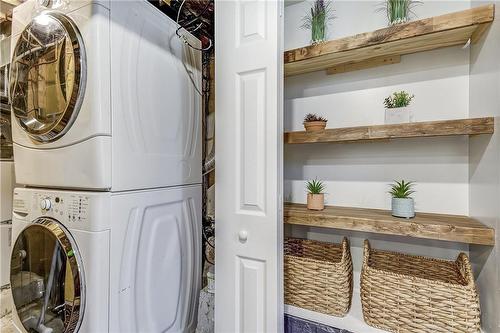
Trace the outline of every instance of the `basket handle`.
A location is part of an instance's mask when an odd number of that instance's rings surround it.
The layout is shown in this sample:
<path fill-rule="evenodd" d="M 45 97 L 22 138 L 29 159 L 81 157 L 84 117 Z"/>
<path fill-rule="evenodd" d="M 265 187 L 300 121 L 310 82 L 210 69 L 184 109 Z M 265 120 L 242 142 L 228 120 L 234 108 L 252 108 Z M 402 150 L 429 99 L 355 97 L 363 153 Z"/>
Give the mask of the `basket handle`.
<path fill-rule="evenodd" d="M 368 240 L 366 238 L 364 241 L 363 264 L 363 267 L 368 267 L 368 262 L 371 250 L 371 247 Z"/>
<path fill-rule="evenodd" d="M 342 242 L 342 261 L 344 261 L 346 259 L 347 255 L 350 250 L 349 246 L 349 242 L 347 238 L 348 237 L 343 237 Z"/>
<path fill-rule="evenodd" d="M 462 274 L 467 282 L 468 285 L 473 285 L 474 283 L 474 277 L 469 259 L 466 254 L 462 252 L 458 256 L 456 262 Z"/>

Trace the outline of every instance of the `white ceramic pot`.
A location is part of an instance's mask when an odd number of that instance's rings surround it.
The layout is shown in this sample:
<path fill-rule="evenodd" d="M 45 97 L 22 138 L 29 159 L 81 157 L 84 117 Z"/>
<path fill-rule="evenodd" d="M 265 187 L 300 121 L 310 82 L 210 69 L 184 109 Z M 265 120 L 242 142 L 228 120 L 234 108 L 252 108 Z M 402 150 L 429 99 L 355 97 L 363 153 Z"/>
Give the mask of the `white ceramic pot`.
<path fill-rule="evenodd" d="M 413 122 L 413 111 L 411 106 L 406 106 L 408 107 L 392 108 L 386 108 L 385 111 L 385 124 L 396 124 Z"/>
<path fill-rule="evenodd" d="M 414 201 L 413 198 L 392 198 L 392 215 L 396 217 L 409 218 L 413 218 L 415 215 L 414 205 Z"/>

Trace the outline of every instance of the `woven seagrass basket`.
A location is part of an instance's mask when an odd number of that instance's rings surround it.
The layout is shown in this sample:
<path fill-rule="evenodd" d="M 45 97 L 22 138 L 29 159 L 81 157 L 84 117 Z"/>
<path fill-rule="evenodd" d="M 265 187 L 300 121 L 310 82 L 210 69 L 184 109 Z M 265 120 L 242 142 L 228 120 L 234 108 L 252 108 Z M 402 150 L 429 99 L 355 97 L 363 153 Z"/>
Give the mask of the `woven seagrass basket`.
<path fill-rule="evenodd" d="M 284 259 L 285 303 L 291 305 L 321 313 L 337 316 L 344 316 L 349 311 L 351 304 L 353 283 L 352 272 L 352 260 L 348 241 L 345 237 L 340 245 L 296 238 L 285 238 Z"/>
<path fill-rule="evenodd" d="M 469 333 L 480 332 L 480 313 L 479 300 L 468 256 L 461 252 L 456 261 L 448 261 L 384 251 L 378 251 L 370 248 L 369 242 L 365 239 L 364 250 L 364 258 L 361 276 L 361 296 L 363 315 L 366 323 L 374 327 L 397 333 L 415 332 L 422 333 Z"/>

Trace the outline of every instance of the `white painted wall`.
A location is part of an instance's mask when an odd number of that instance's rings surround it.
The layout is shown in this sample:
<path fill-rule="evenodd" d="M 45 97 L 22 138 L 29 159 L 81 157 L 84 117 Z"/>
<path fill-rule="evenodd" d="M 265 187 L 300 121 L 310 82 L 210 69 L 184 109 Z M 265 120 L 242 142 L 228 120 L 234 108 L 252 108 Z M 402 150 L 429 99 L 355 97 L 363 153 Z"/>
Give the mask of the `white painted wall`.
<path fill-rule="evenodd" d="M 317 177 L 326 180 L 329 194 L 327 198 L 329 204 L 388 209 L 390 204 L 387 186 L 392 180 L 400 178 L 410 179 L 418 182 L 415 198 L 418 211 L 460 214 L 468 214 L 468 138 L 437 138 L 399 140 L 366 144 L 286 145 L 285 198 L 297 202 L 305 201 L 304 180 Z M 342 127 L 384 123 L 383 99 L 394 91 L 406 90 L 414 94 L 415 121 L 468 118 L 469 51 L 453 48 L 402 57 L 402 62 L 398 64 L 331 76 L 319 72 L 287 78 L 285 82 L 286 99 L 285 104 L 285 130 L 301 130 L 303 116 L 310 112 L 322 114 L 329 119 L 328 127 Z"/>
<path fill-rule="evenodd" d="M 329 28 L 329 32 L 328 39 L 334 39 L 374 30 L 387 26 L 387 19 L 383 11 L 378 12 L 382 1 L 378 0 L 367 1 L 365 0 L 335 0 L 333 3 L 334 14 L 335 18 Z M 310 33 L 306 30 L 300 29 L 302 18 L 307 11 L 309 11 L 311 0 L 307 0 L 285 7 L 285 39 L 284 43 L 285 49 L 291 49 L 308 45 L 310 41 Z M 442 1 L 430 0 L 426 0 L 423 5 L 416 6 L 413 11 L 414 17 L 420 19 L 434 16 L 465 9 L 470 8 L 470 2 L 467 0 L 446 0 Z"/>
<path fill-rule="evenodd" d="M 287 145 L 285 157 L 285 199 L 296 202 L 305 202 L 304 180 L 317 177 L 327 182 L 327 204 L 389 209 L 388 183 L 395 179 L 404 178 L 418 182 L 415 198 L 417 210 L 422 211 L 468 215 L 468 138 L 453 138 L 441 138 L 411 139 L 365 144 Z M 327 127 L 341 127 L 384 123 L 383 99 L 394 91 L 405 90 L 416 95 L 413 104 L 415 112 L 415 121 L 467 118 L 469 113 L 469 49 L 455 47 L 446 49 L 405 56 L 399 64 L 328 76 L 323 71 L 286 78 L 285 83 L 285 130 L 301 130 L 304 115 L 311 112 L 326 116 L 329 120 Z M 387 24 L 384 13 L 375 13 L 378 1 L 334 1 L 333 5 L 337 19 L 333 20 L 331 37 L 335 38 L 383 27 Z M 309 44 L 308 32 L 300 29 L 301 19 L 309 3 L 302 2 L 285 8 L 285 45 L 290 48 Z M 419 18 L 470 8 L 468 1 L 427 1 L 414 9 Z"/>
<path fill-rule="evenodd" d="M 404 139 L 386 142 L 339 144 L 285 145 L 285 201 L 306 202 L 305 180 L 317 178 L 327 181 L 327 204 L 386 209 L 390 209 L 390 198 L 387 192 L 389 183 L 394 179 L 406 178 L 417 182 L 415 197 L 417 211 L 468 215 L 477 209 L 473 199 L 490 174 L 495 175 L 490 192 L 496 194 L 489 198 L 499 200 L 498 186 L 500 182 L 500 147 L 491 147 L 491 161 L 481 177 L 473 164 L 469 165 L 469 159 L 483 160 L 484 143 L 475 144 L 476 140 L 487 140 L 487 137 L 480 136 L 470 140 L 465 137 Z M 395 90 L 407 90 L 415 95 L 414 105 L 417 121 L 466 118 L 472 116 L 498 114 L 498 100 L 482 111 L 471 111 L 479 102 L 472 100 L 475 90 L 479 91 L 486 81 L 495 79 L 484 73 L 475 80 L 468 75 L 480 69 L 470 68 L 470 48 L 453 47 L 445 49 L 404 56 L 398 64 L 330 76 L 321 71 L 287 78 L 285 82 L 285 130 L 301 130 L 303 116 L 310 112 L 321 114 L 329 119 L 327 127 L 340 127 L 361 125 L 382 124 L 384 120 L 383 99 Z M 359 275 L 361 268 L 363 239 L 369 238 L 373 247 L 454 260 L 460 251 L 468 253 L 469 245 L 453 243 L 313 228 L 289 226 L 286 234 L 299 237 L 338 242 L 344 234 L 350 237 L 352 247 L 355 276 L 355 293 L 359 288 Z M 380 1 L 333 1 L 336 15 L 329 39 L 341 37 L 384 27 L 387 23 L 384 14 L 374 12 Z M 300 21 L 308 6 L 307 1 L 285 7 L 285 49 L 308 45 L 309 33 L 300 29 Z M 415 9 L 415 14 L 420 18 L 466 9 L 471 5 L 469 1 L 428 1 Z M 494 274 L 498 274 L 490 263 L 484 278 L 484 286 L 488 285 Z M 499 217 L 500 205 L 489 203 L 490 216 Z M 484 60 L 483 70 L 487 70 L 496 55 L 498 68 L 500 52 Z M 500 91 L 491 86 L 487 91 L 498 99 Z M 335 320 L 327 322 L 339 326 L 348 321 Z M 483 311 L 490 312 L 489 305 L 483 304 Z M 360 316 L 360 311 L 351 311 L 353 316 Z M 476 201 L 483 201 L 478 195 Z M 489 330 L 494 333 L 500 330 Z M 494 104 L 497 108 L 493 113 Z"/>
<path fill-rule="evenodd" d="M 471 56 L 470 81 L 470 113 L 471 117 L 488 116 L 495 116 L 496 125 L 495 132 L 492 136 L 479 136 L 470 138 L 470 190 L 469 194 L 470 206 L 470 214 L 495 229 L 497 242 L 500 238 L 500 125 L 500 28 L 500 1 L 496 1 L 496 19 L 490 28 L 485 38 L 472 47 Z M 483 331 L 489 333 L 500 333 L 500 246 L 496 245 L 494 248 L 481 246 L 470 246 L 470 256 L 473 263 L 481 299 Z M 472 1 L 473 6 L 480 5 L 484 2 Z"/>

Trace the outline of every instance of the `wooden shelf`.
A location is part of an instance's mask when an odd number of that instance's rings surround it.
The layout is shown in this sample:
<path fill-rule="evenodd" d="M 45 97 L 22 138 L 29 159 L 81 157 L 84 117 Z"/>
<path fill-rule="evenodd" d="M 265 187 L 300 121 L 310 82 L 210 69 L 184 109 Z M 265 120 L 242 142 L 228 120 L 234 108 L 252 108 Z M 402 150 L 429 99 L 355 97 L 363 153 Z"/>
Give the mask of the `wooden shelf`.
<path fill-rule="evenodd" d="M 470 38 L 472 43 L 480 39 L 490 23 L 494 20 L 494 5 L 490 4 L 462 11 L 424 19 L 343 38 L 329 41 L 319 44 L 286 51 L 284 55 L 285 69 L 285 76 L 301 74 L 326 69 L 331 74 L 366 68 L 399 62 L 399 56 L 419 52 L 458 45 L 465 45 Z"/>
<path fill-rule="evenodd" d="M 494 132 L 494 117 L 480 118 L 466 119 L 410 123 L 386 125 L 363 126 L 344 128 L 334 128 L 316 132 L 308 132 L 304 131 L 288 132 L 284 133 L 284 142 L 290 144 L 311 143 L 373 141 L 374 140 L 383 140 L 399 138 L 431 137 L 444 136 L 491 134 Z"/>
<path fill-rule="evenodd" d="M 284 203 L 284 223 L 288 224 L 340 229 L 383 234 L 396 235 L 474 244 L 495 245 L 495 231 L 476 220 L 466 216 L 423 213 L 417 213 L 416 217 L 411 219 L 404 219 L 391 216 L 390 211 L 374 209 L 328 206 L 322 211 L 316 211 L 308 210 L 304 204 Z"/>

